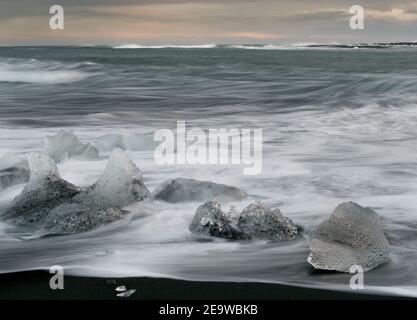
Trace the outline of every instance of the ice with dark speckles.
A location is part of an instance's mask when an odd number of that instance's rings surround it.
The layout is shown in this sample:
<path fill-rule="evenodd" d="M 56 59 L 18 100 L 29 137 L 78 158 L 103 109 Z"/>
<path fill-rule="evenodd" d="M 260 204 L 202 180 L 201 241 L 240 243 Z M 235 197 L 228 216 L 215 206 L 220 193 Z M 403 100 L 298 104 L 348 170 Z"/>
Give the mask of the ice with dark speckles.
<path fill-rule="evenodd" d="M 353 202 L 347 202 L 338 205 L 331 215 L 329 219 L 321 224 L 311 237 L 310 242 L 310 253 L 307 260 L 315 269 L 333 270 L 341 272 L 349 272 L 352 266 L 358 266 L 362 267 L 364 271 L 368 271 L 388 261 L 389 257 L 389 244 L 383 232 L 378 214 L 370 208 L 363 207 Z"/>
<path fill-rule="evenodd" d="M 191 179 L 177 178 L 165 182 L 154 191 L 153 194 L 154 199 L 162 200 L 164 201 L 173 203 L 189 201 L 206 201 L 210 200 L 227 201 L 234 201 L 241 200 L 247 197 L 246 193 L 238 188 L 208 181 L 202 181 Z"/>

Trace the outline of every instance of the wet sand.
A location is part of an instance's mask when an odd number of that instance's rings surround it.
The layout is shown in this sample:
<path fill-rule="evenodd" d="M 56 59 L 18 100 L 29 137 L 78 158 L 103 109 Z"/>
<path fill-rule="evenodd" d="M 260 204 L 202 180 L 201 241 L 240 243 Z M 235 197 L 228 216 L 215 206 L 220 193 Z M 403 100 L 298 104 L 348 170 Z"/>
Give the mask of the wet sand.
<path fill-rule="evenodd" d="M 390 296 L 383 296 L 366 294 L 302 288 L 273 284 L 255 283 L 209 282 L 188 281 L 156 278 L 121 278 L 113 279 L 65 276 L 64 290 L 50 290 L 49 285 L 49 280 L 52 275 L 42 271 L 33 271 L 0 275 L 0 300 L 49 300 L 53 299 L 64 300 L 149 300 L 290 300 L 294 299 L 301 300 L 332 300 L 395 299 L 400 297 Z M 116 296 L 115 287 L 123 285 L 128 289 L 136 289 L 135 293 L 128 298 L 121 298 Z"/>

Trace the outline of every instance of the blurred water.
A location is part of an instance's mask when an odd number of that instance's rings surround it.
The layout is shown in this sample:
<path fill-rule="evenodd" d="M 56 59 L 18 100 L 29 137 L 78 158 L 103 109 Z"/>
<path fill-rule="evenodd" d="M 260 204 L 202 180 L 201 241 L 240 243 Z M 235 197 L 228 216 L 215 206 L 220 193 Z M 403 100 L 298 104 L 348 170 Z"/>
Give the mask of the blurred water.
<path fill-rule="evenodd" d="M 212 128 L 262 128 L 264 137 L 263 170 L 259 176 L 243 176 L 240 166 L 156 166 L 152 151 L 128 151 L 144 174 L 145 182 L 151 190 L 164 180 L 177 177 L 187 177 L 236 185 L 251 194 L 249 199 L 235 205 L 240 209 L 255 199 L 261 199 L 272 207 L 280 207 L 283 213 L 306 228 L 305 238 L 292 242 L 277 244 L 265 242 L 236 243 L 220 240 L 202 241 L 188 231 L 188 226 L 199 203 L 171 204 L 160 202 L 135 205 L 129 208 L 133 213 L 126 220 L 86 234 L 27 240 L 31 233 L 0 223 L 0 273 L 36 269 L 62 264 L 73 274 L 99 276 L 160 276 L 185 279 L 239 281 L 260 281 L 349 290 L 349 275 L 312 272 L 306 261 L 308 251 L 307 236 L 340 202 L 350 200 L 372 207 L 382 216 L 384 229 L 391 243 L 391 261 L 365 275 L 365 285 L 368 291 L 417 296 L 417 201 L 417 107 L 417 57 L 414 49 L 318 50 L 245 50 L 237 48 L 162 48 L 148 49 L 76 48 L 23 48 L 1 47 L 0 55 L 0 153 L 40 151 L 43 147 L 43 137 L 64 127 L 74 130 L 81 140 L 92 142 L 106 133 L 143 133 L 162 128 L 174 128 L 177 120 L 186 120 L 189 127 Z M 70 160 L 59 165 L 61 176 L 83 187 L 94 182 L 105 168 L 108 154 L 98 161 Z M 23 187 L 16 186 L 0 192 L 0 211 Z"/>

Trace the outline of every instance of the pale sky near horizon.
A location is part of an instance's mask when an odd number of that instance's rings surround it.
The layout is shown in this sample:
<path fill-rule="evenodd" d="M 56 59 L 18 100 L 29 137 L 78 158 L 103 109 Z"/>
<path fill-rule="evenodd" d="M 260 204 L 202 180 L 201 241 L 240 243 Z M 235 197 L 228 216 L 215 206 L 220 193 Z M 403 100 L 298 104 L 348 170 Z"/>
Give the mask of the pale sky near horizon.
<path fill-rule="evenodd" d="M 0 44 L 125 44 L 129 43 L 150 44 L 262 43 L 324 43 L 337 42 L 341 43 L 399 41 L 417 41 L 417 1 L 405 0 L 388 1 L 384 0 L 353 1 L 337 0 L 201 0 L 72 0 L 0 0 Z M 65 12 L 65 29 L 57 31 L 49 30 L 49 9 L 51 5 L 62 5 Z M 351 30 L 349 26 L 349 8 L 356 3 L 365 8 L 365 30 Z"/>

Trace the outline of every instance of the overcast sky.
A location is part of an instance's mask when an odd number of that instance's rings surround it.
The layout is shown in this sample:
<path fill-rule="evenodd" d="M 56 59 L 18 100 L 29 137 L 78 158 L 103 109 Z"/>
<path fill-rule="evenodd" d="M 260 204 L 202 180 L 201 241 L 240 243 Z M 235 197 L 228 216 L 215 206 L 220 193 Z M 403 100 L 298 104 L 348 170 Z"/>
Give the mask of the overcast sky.
<path fill-rule="evenodd" d="M 129 43 L 148 44 L 263 43 L 297 43 L 301 42 L 318 43 L 337 42 L 341 43 L 387 41 L 417 41 L 417 1 L 405 0 L 378 0 L 356 1 L 332 0 L 151 0 L 0 0 L 0 44 L 125 44 Z M 49 7 L 55 4 L 62 5 L 65 12 L 65 29 L 57 31 L 49 30 Z M 359 4 L 365 8 L 365 30 L 351 30 L 349 26 L 349 8 L 354 4 Z"/>

